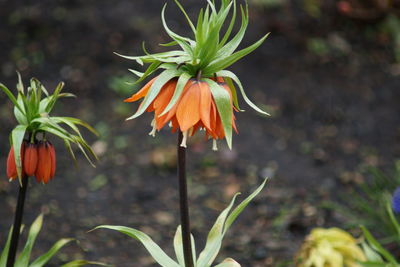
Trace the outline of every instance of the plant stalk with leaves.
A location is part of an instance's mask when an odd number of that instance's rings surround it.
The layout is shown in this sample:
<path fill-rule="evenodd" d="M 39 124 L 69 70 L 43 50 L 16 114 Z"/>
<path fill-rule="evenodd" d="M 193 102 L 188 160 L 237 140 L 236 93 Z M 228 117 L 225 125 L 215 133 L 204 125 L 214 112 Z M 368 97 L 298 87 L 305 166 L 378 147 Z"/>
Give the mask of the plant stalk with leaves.
<path fill-rule="evenodd" d="M 213 149 L 217 150 L 217 140 L 226 139 L 228 147 L 232 148 L 232 129 L 237 130 L 234 111 L 242 111 L 239 106 L 235 83 L 239 88 L 246 103 L 261 114 L 268 115 L 249 100 L 238 77 L 232 72 L 226 69 L 234 63 L 254 50 L 264 42 L 268 34 L 250 46 L 236 51 L 244 36 L 249 21 L 247 5 L 237 7 L 235 0 L 222 0 L 218 9 L 214 1 L 207 1 L 207 7 L 199 11 L 196 26 L 192 21 L 180 3 L 176 0 L 175 2 L 185 17 L 192 31 L 193 38 L 182 36 L 172 31 L 168 26 L 165 19 L 166 4 L 162 10 L 161 16 L 163 25 L 172 42 L 162 45 L 167 47 L 178 46 L 178 49 L 166 52 L 153 54 L 148 53 L 144 47 L 145 56 L 121 56 L 127 59 L 134 60 L 141 65 L 149 64 L 144 73 L 130 69 L 131 72 L 140 78 L 135 82 L 140 82 L 152 75 L 158 73 L 148 83 L 124 102 L 134 102 L 143 99 L 136 113 L 127 119 L 133 119 L 141 115 L 145 112 L 154 112 L 154 118 L 151 124 L 152 128 L 150 135 L 154 135 L 166 125 L 172 126 L 172 132 L 178 132 L 178 169 L 181 221 L 181 225 L 178 230 L 183 251 L 179 251 L 178 260 L 180 265 L 168 259 L 159 261 L 155 258 L 162 266 L 209 267 L 216 256 L 217 246 L 205 256 L 200 255 L 199 262 L 196 262 L 196 257 L 190 235 L 189 210 L 185 164 L 187 139 L 199 130 L 203 130 L 207 138 L 213 140 Z M 237 33 L 232 36 L 238 9 L 241 15 L 241 24 Z M 135 234 L 131 234 L 139 239 L 147 247 L 144 241 Z M 226 22 L 231 13 L 230 21 Z M 219 266 L 228 266 L 226 263 Z M 179 258 L 182 252 L 183 258 Z M 148 248 L 154 258 L 152 251 Z"/>
<path fill-rule="evenodd" d="M 65 97 L 70 97 L 75 96 L 69 93 L 61 93 L 64 85 L 61 81 L 51 95 L 37 79 L 31 78 L 30 85 L 25 91 L 20 75 L 18 73 L 17 96 L 15 96 L 7 87 L 0 83 L 0 88 L 8 97 L 14 105 L 14 114 L 18 124 L 12 131 L 9 138 L 11 146 L 7 161 L 7 175 L 10 181 L 14 180 L 18 177 L 20 183 L 20 187 L 14 222 L 8 252 L 7 263 L 7 267 L 14 267 L 24 209 L 24 205 L 29 182 L 29 176 L 35 176 L 37 181 L 46 184 L 54 177 L 56 169 L 56 158 L 54 146 L 48 140 L 48 135 L 54 135 L 62 139 L 73 159 L 76 160 L 71 145 L 75 143 L 94 167 L 93 160 L 98 158 L 84 139 L 77 125 L 82 126 L 97 135 L 97 133 L 91 126 L 77 118 L 69 117 L 56 117 L 50 115 L 58 99 Z M 72 131 L 66 130 L 61 124 L 68 126 Z"/>

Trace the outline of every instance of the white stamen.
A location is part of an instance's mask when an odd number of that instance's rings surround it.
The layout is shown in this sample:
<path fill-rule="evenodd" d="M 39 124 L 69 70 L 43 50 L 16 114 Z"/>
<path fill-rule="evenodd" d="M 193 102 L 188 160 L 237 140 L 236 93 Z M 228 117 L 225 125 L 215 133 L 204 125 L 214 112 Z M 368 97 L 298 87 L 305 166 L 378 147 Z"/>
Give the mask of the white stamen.
<path fill-rule="evenodd" d="M 187 147 L 186 143 L 188 134 L 188 131 L 184 131 L 186 132 L 183 132 L 183 137 L 182 141 L 180 145 L 181 147 L 185 147 L 185 148 Z"/>
<path fill-rule="evenodd" d="M 213 143 L 212 150 L 214 151 L 218 151 L 217 143 L 216 139 L 213 139 Z"/>
<path fill-rule="evenodd" d="M 155 119 L 153 119 L 151 123 L 152 129 L 149 134 L 151 136 L 155 137 L 156 131 L 156 126 Z"/>
<path fill-rule="evenodd" d="M 168 125 L 171 129 L 173 126 L 171 120 Z"/>

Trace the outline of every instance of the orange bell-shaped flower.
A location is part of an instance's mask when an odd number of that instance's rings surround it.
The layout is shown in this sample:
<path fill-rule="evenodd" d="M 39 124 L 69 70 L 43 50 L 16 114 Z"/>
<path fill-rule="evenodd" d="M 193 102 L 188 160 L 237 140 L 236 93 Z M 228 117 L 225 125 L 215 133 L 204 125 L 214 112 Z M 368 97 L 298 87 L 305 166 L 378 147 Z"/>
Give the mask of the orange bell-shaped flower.
<path fill-rule="evenodd" d="M 215 140 L 225 138 L 225 134 L 220 115 L 210 88 L 209 84 L 204 81 L 193 79 L 188 80 L 179 98 L 173 106 L 166 112 L 164 112 L 174 95 L 177 85 L 177 79 L 175 78 L 167 82 L 162 88 L 154 100 L 145 111 L 150 112 L 154 112 L 154 119 L 152 123 L 153 129 L 150 134 L 153 135 L 167 124 L 170 124 L 173 133 L 178 129 L 184 133 L 184 139 L 181 145 L 186 146 L 186 139 L 188 135 L 191 136 L 200 129 L 204 129 L 207 137 Z M 233 102 L 233 98 L 231 90 L 222 77 L 216 77 L 212 79 L 217 82 L 220 87 L 229 93 L 232 117 L 232 127 L 237 132 L 234 113 L 235 109 Z M 154 78 L 136 93 L 129 98 L 124 102 L 135 102 L 146 96 L 157 77 Z"/>
<path fill-rule="evenodd" d="M 37 168 L 35 174 L 37 182 L 41 182 L 46 184 L 50 181 L 49 180 L 53 178 L 55 174 L 56 164 L 55 150 L 53 145 L 50 142 L 46 141 L 41 141 L 38 145 L 38 161 Z"/>
<path fill-rule="evenodd" d="M 11 180 L 12 180 L 16 179 L 18 175 L 17 170 L 15 158 L 14 149 L 15 148 L 11 147 L 8 155 L 7 162 L 7 168 L 6 173 L 7 171 L 7 177 Z M 21 152 L 21 161 L 23 161 L 25 148 L 25 142 L 22 143 Z M 24 175 L 24 171 L 23 169 L 23 173 Z"/>
<path fill-rule="evenodd" d="M 33 143 L 29 143 L 27 144 L 26 144 L 23 161 L 23 169 L 26 175 L 28 176 L 32 176 L 35 174 L 37 167 L 38 160 L 38 156 L 37 145 Z"/>

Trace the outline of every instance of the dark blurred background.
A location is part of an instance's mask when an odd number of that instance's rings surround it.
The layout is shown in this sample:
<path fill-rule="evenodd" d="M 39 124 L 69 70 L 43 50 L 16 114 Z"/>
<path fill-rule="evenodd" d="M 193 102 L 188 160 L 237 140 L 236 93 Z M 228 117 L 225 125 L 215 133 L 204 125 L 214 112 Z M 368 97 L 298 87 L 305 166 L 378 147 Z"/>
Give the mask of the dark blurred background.
<path fill-rule="evenodd" d="M 236 191 L 248 194 L 267 176 L 271 177 L 267 187 L 239 218 L 227 236 L 219 260 L 229 256 L 245 266 L 288 266 L 299 245 L 312 227 L 344 226 L 349 220 L 335 205 L 346 206 L 346 199 L 354 193 L 354 188 L 367 180 L 366 166 L 376 166 L 384 170 L 390 170 L 395 159 L 400 156 L 400 104 L 400 23 L 398 2 L 379 0 L 325 0 L 249 0 L 250 24 L 243 45 L 250 44 L 267 32 L 272 32 L 262 47 L 230 68 L 241 78 L 250 98 L 273 115 L 268 118 L 260 116 L 240 101 L 246 112 L 237 115 L 239 134 L 234 136 L 234 144 L 232 152 L 221 141 L 218 152 L 211 151 L 212 144 L 199 135 L 190 140 L 188 155 L 192 225 L 199 252 L 214 220 Z M 142 55 L 141 46 L 143 40 L 151 52 L 164 51 L 158 44 L 170 41 L 162 28 L 160 14 L 164 1 L 148 0 L 78 0 L 10 1 L 0 0 L 0 81 L 14 91 L 17 79 L 16 70 L 20 71 L 26 85 L 31 77 L 38 77 L 51 92 L 60 80 L 66 83 L 65 91 L 75 93 L 79 98 L 61 100 L 54 114 L 80 117 L 94 126 L 102 134 L 98 140 L 89 133 L 85 135 L 101 158 L 95 170 L 80 156 L 77 170 L 61 142 L 53 138 L 57 151 L 58 167 L 55 179 L 45 186 L 31 180 L 26 206 L 25 224 L 30 224 L 41 211 L 46 214 L 44 227 L 34 249 L 35 256 L 44 252 L 60 237 L 76 237 L 82 246 L 69 245 L 51 265 L 78 257 L 110 263 L 116 266 L 153 266 L 153 260 L 139 243 L 118 233 L 104 230 L 86 232 L 99 224 L 116 224 L 138 228 L 153 237 L 169 254 L 173 255 L 172 240 L 178 221 L 178 201 L 175 162 L 176 135 L 164 129 L 154 138 L 149 136 L 151 116 L 147 114 L 127 123 L 124 119 L 134 112 L 138 105 L 122 103 L 138 88 L 124 83 L 135 79 L 126 69 L 142 69 L 136 63 L 115 56 L 113 52 L 131 55 Z M 5 235 L 13 220 L 18 185 L 7 181 L 4 168 L 9 147 L 7 135 L 15 125 L 11 103 L 0 93 L 0 152 L 1 171 L 4 178 L 0 180 L 0 244 L 4 245 Z M 168 1 L 167 20 L 171 28 L 182 34 L 189 34 L 189 28 L 173 1 Z M 190 0 L 182 2 L 193 19 L 206 2 Z"/>

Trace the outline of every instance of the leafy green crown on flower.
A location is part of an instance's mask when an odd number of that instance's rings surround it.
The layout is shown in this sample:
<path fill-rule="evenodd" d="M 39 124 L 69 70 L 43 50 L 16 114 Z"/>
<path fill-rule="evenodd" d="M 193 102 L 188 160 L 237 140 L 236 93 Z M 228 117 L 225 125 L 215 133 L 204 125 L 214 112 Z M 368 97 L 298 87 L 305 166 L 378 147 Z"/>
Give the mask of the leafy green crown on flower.
<path fill-rule="evenodd" d="M 163 70 L 153 84 L 136 113 L 128 119 L 133 119 L 143 114 L 157 96 L 164 85 L 173 78 L 177 78 L 177 83 L 174 95 L 168 105 L 160 116 L 164 115 L 176 104 L 183 92 L 184 85 L 192 78 L 206 82 L 209 86 L 220 114 L 228 145 L 231 146 L 232 124 L 232 115 L 230 103 L 230 95 L 219 87 L 214 78 L 221 76 L 232 92 L 233 102 L 237 110 L 240 110 L 234 83 L 238 86 L 245 101 L 254 109 L 263 114 L 268 115 L 249 100 L 238 77 L 232 72 L 225 69 L 260 46 L 268 36 L 267 34 L 253 44 L 243 49 L 236 51 L 245 34 L 249 20 L 247 4 L 239 6 L 241 17 L 241 26 L 234 36 L 232 32 L 236 21 L 237 9 L 236 0 L 221 0 L 221 4 L 218 10 L 214 1 L 207 0 L 208 4 L 206 8 L 199 11 L 196 27 L 180 3 L 174 0 L 184 15 L 194 35 L 194 40 L 180 35 L 172 31 L 168 26 L 165 19 L 166 4 L 164 5 L 161 15 L 163 26 L 166 32 L 173 41 L 162 45 L 167 47 L 179 45 L 180 49 L 161 53 L 149 54 L 143 45 L 143 49 L 146 55 L 142 56 L 128 56 L 116 54 L 127 59 L 134 60 L 141 65 L 150 64 L 144 73 L 131 69 L 129 70 L 140 78 L 135 83 L 139 83 L 158 70 Z M 226 22 L 231 13 L 230 22 Z M 223 33 L 223 28 L 227 29 Z"/>
<path fill-rule="evenodd" d="M 63 82 L 59 83 L 53 93 L 50 95 L 43 85 L 35 78 L 30 79 L 30 85 L 25 91 L 21 78 L 18 72 L 19 81 L 16 87 L 18 92 L 17 97 L 4 85 L 0 83 L 0 88 L 8 97 L 14 105 L 14 114 L 16 119 L 19 124 L 13 129 L 10 135 L 10 143 L 14 150 L 16 165 L 19 178 L 21 178 L 22 173 L 21 148 L 26 134 L 28 134 L 30 141 L 34 141 L 38 133 L 42 133 L 44 138 L 47 133 L 57 136 L 63 140 L 66 147 L 74 160 L 76 159 L 70 143 L 76 144 L 86 157 L 90 164 L 94 166 L 92 159 L 97 159 L 97 157 L 83 137 L 77 125 L 83 126 L 94 134 L 98 135 L 95 129 L 83 121 L 79 119 L 71 117 L 63 117 L 49 116 L 54 107 L 58 99 L 65 97 L 76 97 L 70 93 L 61 93 L 64 86 Z M 60 124 L 68 126 L 72 131 L 65 130 Z"/>

